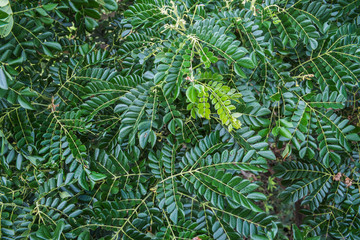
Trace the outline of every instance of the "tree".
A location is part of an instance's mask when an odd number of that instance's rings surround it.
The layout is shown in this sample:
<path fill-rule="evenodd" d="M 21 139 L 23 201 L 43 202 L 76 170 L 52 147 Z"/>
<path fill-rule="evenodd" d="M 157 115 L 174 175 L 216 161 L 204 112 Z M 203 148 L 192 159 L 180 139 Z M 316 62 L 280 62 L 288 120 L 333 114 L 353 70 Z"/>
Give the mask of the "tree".
<path fill-rule="evenodd" d="M 1 174 L 0 193 L 1 239 L 8 239 L 280 239 L 282 234 L 281 212 L 265 210 L 269 197 L 262 176 L 273 170 L 284 187 L 279 197 L 287 204 L 301 203 L 301 211 L 305 216 L 300 226 L 292 225 L 292 239 L 359 239 L 360 231 L 359 202 L 359 119 L 358 115 L 360 62 L 359 45 L 359 1 L 287 1 L 277 0 L 255 1 L 198 1 L 138 0 L 123 13 L 116 0 L 20 1 L 0 0 L 0 98 Z"/>

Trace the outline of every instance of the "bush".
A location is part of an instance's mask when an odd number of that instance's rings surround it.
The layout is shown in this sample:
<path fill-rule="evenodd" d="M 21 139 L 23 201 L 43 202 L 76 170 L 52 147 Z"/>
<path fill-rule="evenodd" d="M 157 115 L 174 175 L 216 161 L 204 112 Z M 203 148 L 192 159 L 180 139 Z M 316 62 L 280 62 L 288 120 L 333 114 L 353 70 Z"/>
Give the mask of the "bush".
<path fill-rule="evenodd" d="M 0 114 L 1 158 L 0 209 L 2 239 L 250 239 L 360 239 L 359 142 L 360 10 L 360 1 L 285 1 L 281 0 L 251 1 L 138 0 L 123 13 L 122 8 L 129 2 L 112 0 L 16 1 L 0 0 Z M 293 217 L 290 213 L 285 222 L 283 209 L 297 203 Z"/>

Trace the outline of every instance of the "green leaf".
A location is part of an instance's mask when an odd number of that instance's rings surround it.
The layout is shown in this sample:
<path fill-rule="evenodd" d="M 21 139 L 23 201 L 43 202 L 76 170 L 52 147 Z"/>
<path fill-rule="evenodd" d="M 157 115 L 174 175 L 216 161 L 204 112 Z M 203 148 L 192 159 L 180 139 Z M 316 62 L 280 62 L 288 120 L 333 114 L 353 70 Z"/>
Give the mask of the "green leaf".
<path fill-rule="evenodd" d="M 87 31 L 92 32 L 98 25 L 98 23 L 94 19 L 89 17 L 85 17 L 85 23 L 86 29 Z"/>
<path fill-rule="evenodd" d="M 42 6 L 46 11 L 51 11 L 57 7 L 59 5 L 54 3 L 48 3 L 50 4 L 46 4 Z"/>
<path fill-rule="evenodd" d="M 266 200 L 267 198 L 263 193 L 255 192 L 248 194 L 247 198 L 257 200 Z"/>
<path fill-rule="evenodd" d="M 293 233 L 293 239 L 296 240 L 303 240 L 303 238 L 301 233 L 298 227 L 294 224 L 292 225 Z"/>
<path fill-rule="evenodd" d="M 348 134 L 346 137 L 348 140 L 353 141 L 360 141 L 360 139 L 359 135 L 355 133 L 350 133 L 352 134 Z"/>
<path fill-rule="evenodd" d="M 44 45 L 42 45 L 42 48 L 45 54 L 50 57 L 54 57 L 54 56 L 50 50 Z"/>
<path fill-rule="evenodd" d="M 64 220 L 60 219 L 62 220 L 58 221 L 58 223 L 57 223 L 55 231 L 52 239 L 55 240 L 59 240 L 61 239 L 61 235 L 64 229 L 65 225 L 65 224 Z"/>
<path fill-rule="evenodd" d="M 283 127 L 279 127 L 279 131 L 280 135 L 286 138 L 290 138 L 288 139 L 292 138 L 292 136 L 291 132 L 287 129 Z"/>
<path fill-rule="evenodd" d="M 36 8 L 35 10 L 42 16 L 48 16 L 47 12 L 42 8 Z"/>
<path fill-rule="evenodd" d="M 291 148 L 290 144 L 287 144 L 285 147 L 284 151 L 281 153 L 282 158 L 285 158 L 289 156 L 290 153 L 291 155 Z"/>
<path fill-rule="evenodd" d="M 23 160 L 23 156 L 20 154 L 18 154 L 16 162 L 16 167 L 19 171 L 21 169 Z"/>
<path fill-rule="evenodd" d="M 144 149 L 147 143 L 150 136 L 150 130 L 143 132 L 139 137 L 139 141 L 140 147 Z"/>
<path fill-rule="evenodd" d="M 178 211 L 174 210 L 176 211 L 174 211 L 170 214 L 170 218 L 176 225 L 178 221 Z"/>
<path fill-rule="evenodd" d="M 281 94 L 278 92 L 269 97 L 274 101 L 280 101 L 281 97 Z"/>
<path fill-rule="evenodd" d="M 119 8 L 118 7 L 116 0 L 103 0 L 105 4 L 104 7 L 110 11 L 115 11 Z"/>
<path fill-rule="evenodd" d="M 86 231 L 83 232 L 79 235 L 78 240 L 90 240 L 91 239 L 90 236 L 90 232 Z"/>
<path fill-rule="evenodd" d="M 18 99 L 18 102 L 21 106 L 22 107 L 29 110 L 36 110 L 32 105 L 26 98 L 22 96 L 18 96 L 17 101 Z"/>
<path fill-rule="evenodd" d="M 162 81 L 163 81 L 166 75 L 166 73 L 164 72 L 159 72 L 155 74 L 154 79 L 154 83 L 157 84 Z"/>
<path fill-rule="evenodd" d="M 254 234 L 256 235 L 252 235 L 252 239 L 255 240 L 269 240 L 269 238 L 264 236 L 258 235 Z"/>
<path fill-rule="evenodd" d="M 5 73 L 2 67 L 0 67 L 0 88 L 3 89 L 7 90 L 8 88 L 7 79 L 5 75 Z"/>
<path fill-rule="evenodd" d="M 80 186 L 85 190 L 89 191 L 89 185 L 86 178 L 86 174 L 85 171 L 82 171 L 78 180 Z"/>
<path fill-rule="evenodd" d="M 73 196 L 66 191 L 62 191 L 61 193 L 60 191 L 60 195 L 61 199 L 65 199 L 70 197 Z"/>
<path fill-rule="evenodd" d="M 287 121 L 288 120 L 283 119 L 280 119 L 280 122 L 281 126 L 288 128 L 294 127 L 293 126 L 293 124 L 292 123 Z"/>
<path fill-rule="evenodd" d="M 21 65 L 24 61 L 24 59 L 21 55 L 21 57 L 14 59 L 8 61 L 8 64 L 11 65 Z"/>
<path fill-rule="evenodd" d="M 49 231 L 46 226 L 41 226 L 39 230 L 36 232 L 36 236 L 40 237 L 44 239 L 52 239 L 51 233 Z"/>
<path fill-rule="evenodd" d="M 1 0 L 0 5 L 0 16 L 1 14 L 0 21 L 0 38 L 4 38 L 8 36 L 10 34 L 14 24 L 13 15 L 9 0 Z"/>
<path fill-rule="evenodd" d="M 187 97 L 190 102 L 195 103 L 197 100 L 197 95 L 198 93 L 195 87 L 191 85 L 191 87 L 190 85 L 186 92 L 186 95 Z"/>
<path fill-rule="evenodd" d="M 177 133 L 176 132 L 176 121 L 173 119 L 169 122 L 168 127 L 169 131 L 173 134 Z"/>
<path fill-rule="evenodd" d="M 32 90 L 28 87 L 24 89 L 20 92 L 22 96 L 33 97 L 37 97 L 38 95 L 38 93 L 33 90 Z"/>
<path fill-rule="evenodd" d="M 318 43 L 315 39 L 311 38 L 310 37 L 309 42 L 310 46 L 312 50 L 314 50 L 318 47 Z"/>
<path fill-rule="evenodd" d="M 242 70 L 240 65 L 236 64 L 234 64 L 234 69 L 236 74 L 241 77 L 243 78 L 247 78 L 247 77 L 243 70 Z"/>
<path fill-rule="evenodd" d="M 250 59 L 252 58 L 246 57 L 242 58 L 237 61 L 237 63 L 239 66 L 251 69 L 255 68 L 255 63 L 252 63 L 254 62 Z"/>
<path fill-rule="evenodd" d="M 107 176 L 104 174 L 99 173 L 93 171 L 90 173 L 90 177 L 93 181 L 97 182 L 95 181 L 99 181 L 105 179 Z"/>
<path fill-rule="evenodd" d="M 62 48 L 60 44 L 56 42 L 44 42 L 43 44 L 48 47 L 59 51 L 62 51 Z"/>
<path fill-rule="evenodd" d="M 74 218 L 79 216 L 83 211 L 79 209 L 77 210 L 76 210 L 70 214 L 69 213 L 69 218 Z"/>
<path fill-rule="evenodd" d="M 269 150 L 267 151 L 259 151 L 258 154 L 263 157 L 267 159 L 274 160 L 276 160 L 276 158 L 273 152 Z"/>

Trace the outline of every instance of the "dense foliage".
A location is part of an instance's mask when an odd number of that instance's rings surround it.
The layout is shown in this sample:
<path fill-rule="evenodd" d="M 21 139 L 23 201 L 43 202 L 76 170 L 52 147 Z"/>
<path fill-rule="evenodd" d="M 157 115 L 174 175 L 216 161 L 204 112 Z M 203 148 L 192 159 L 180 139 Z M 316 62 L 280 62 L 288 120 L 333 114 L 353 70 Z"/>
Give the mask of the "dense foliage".
<path fill-rule="evenodd" d="M 240 239 L 360 239 L 360 178 L 359 145 L 360 1 L 290 0 L 241 1 L 237 0 L 139 0 L 123 9 L 127 2 L 112 0 L 0 0 L 0 176 L 0 239 L 7 239 Z M 282 208 L 271 204 L 274 187 L 280 192 L 281 205 L 296 206 L 295 216 L 284 222 Z"/>

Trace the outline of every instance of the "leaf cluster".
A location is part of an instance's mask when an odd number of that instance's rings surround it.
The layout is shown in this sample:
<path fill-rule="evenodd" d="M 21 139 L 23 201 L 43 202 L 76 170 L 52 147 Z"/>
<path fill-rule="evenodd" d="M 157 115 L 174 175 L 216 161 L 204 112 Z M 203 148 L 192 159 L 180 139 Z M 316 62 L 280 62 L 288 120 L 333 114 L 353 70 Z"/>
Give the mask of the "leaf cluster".
<path fill-rule="evenodd" d="M 360 61 L 360 1 L 284 0 L 247 1 L 135 0 L 123 13 L 117 0 L 16 1 L 0 0 L 0 195 L 0 239 L 217 239 L 296 239 L 359 239 L 360 229 L 359 99 Z M 290 223 L 280 221 L 281 212 L 268 210 L 269 197 L 266 183 L 258 180 L 274 174 L 281 191 L 279 198 L 288 204 L 298 203 L 303 218 Z M 291 230 L 291 236 L 285 236 L 283 229 Z"/>

